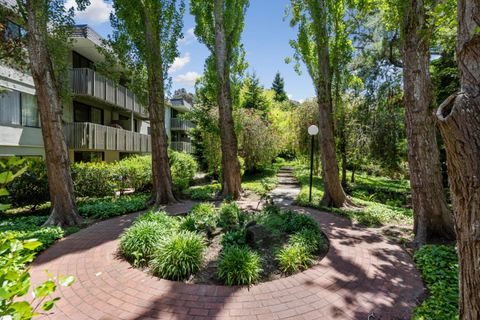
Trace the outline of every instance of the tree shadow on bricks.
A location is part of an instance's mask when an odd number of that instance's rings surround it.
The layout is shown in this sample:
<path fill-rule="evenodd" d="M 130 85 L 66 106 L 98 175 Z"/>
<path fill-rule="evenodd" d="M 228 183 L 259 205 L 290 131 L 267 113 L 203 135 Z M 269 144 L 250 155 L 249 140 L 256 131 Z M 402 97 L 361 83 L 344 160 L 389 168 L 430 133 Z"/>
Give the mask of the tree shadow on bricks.
<path fill-rule="evenodd" d="M 326 277 L 308 282 L 319 295 L 331 303 L 325 307 L 325 312 L 334 319 L 341 311 L 353 319 L 384 319 L 410 319 L 412 310 L 418 304 L 418 299 L 424 292 L 422 281 L 409 255 L 400 247 L 367 229 L 362 232 L 358 231 L 336 229 L 331 231 L 323 230 L 330 235 L 331 248 L 326 258 L 322 261 L 329 270 Z"/>

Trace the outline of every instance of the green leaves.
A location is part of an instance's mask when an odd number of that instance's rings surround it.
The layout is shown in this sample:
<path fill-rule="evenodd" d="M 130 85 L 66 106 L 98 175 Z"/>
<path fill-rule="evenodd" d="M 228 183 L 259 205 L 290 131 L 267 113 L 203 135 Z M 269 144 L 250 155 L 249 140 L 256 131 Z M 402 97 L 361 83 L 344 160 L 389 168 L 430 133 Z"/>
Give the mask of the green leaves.
<path fill-rule="evenodd" d="M 421 304 L 415 311 L 413 319 L 420 320 L 427 319 L 446 320 L 458 318 L 458 259 L 455 247 L 444 245 L 425 245 L 415 253 L 414 260 L 421 272 L 424 281 L 430 292 L 430 297 Z"/>
<path fill-rule="evenodd" d="M 42 243 L 38 241 L 35 241 L 35 239 L 29 239 L 31 240 L 26 240 L 23 245 L 24 248 L 30 250 L 34 250 L 42 245 Z"/>
<path fill-rule="evenodd" d="M 218 277 L 227 285 L 252 285 L 260 279 L 261 267 L 261 260 L 259 255 L 248 248 L 244 246 L 227 246 L 222 253 L 218 265 Z"/>
<path fill-rule="evenodd" d="M 11 195 L 6 188 L 6 185 L 13 181 L 17 177 L 23 174 L 27 170 L 27 166 L 23 166 L 25 160 L 18 158 L 14 157 L 10 157 L 7 163 L 0 161 L 0 167 L 2 171 L 0 174 L 0 197 Z M 0 213 L 10 208 L 12 206 L 8 204 L 0 204 Z"/>
<path fill-rule="evenodd" d="M 56 287 L 56 285 L 52 280 L 48 280 L 33 290 L 33 294 L 34 298 L 42 298 L 47 296 L 51 294 L 55 291 Z"/>
<path fill-rule="evenodd" d="M 31 287 L 29 270 L 26 265 L 33 260 L 35 254 L 33 250 L 40 248 L 42 243 L 34 239 L 26 240 L 21 240 L 17 239 L 15 233 L 9 232 L 2 232 L 0 239 L 0 319 L 4 316 L 10 316 L 14 319 L 22 320 L 30 319 L 37 314 L 37 307 L 46 312 L 52 309 L 55 302 L 61 299 L 57 297 L 47 300 L 56 290 L 57 284 L 57 279 L 47 272 L 50 279 L 39 285 L 32 290 L 33 298 L 32 305 L 27 301 L 20 301 L 27 294 Z M 58 277 L 58 283 L 64 286 L 69 286 L 73 284 L 74 280 L 73 276 Z M 36 308 L 31 306 L 36 304 Z"/>

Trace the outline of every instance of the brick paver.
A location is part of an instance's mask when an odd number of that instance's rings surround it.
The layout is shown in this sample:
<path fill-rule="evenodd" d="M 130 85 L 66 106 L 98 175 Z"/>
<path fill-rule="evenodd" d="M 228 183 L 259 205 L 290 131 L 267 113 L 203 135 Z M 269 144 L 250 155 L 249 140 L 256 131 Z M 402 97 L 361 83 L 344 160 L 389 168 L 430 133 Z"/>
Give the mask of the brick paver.
<path fill-rule="evenodd" d="M 314 217 L 330 240 L 330 249 L 320 264 L 293 276 L 256 285 L 250 288 L 207 285 L 193 285 L 159 279 L 132 267 L 117 255 L 118 237 L 125 227 L 129 226 L 138 213 L 115 218 L 101 222 L 68 237 L 52 246 L 37 258 L 31 269 L 33 281 L 38 282 L 46 278 L 42 270 L 46 268 L 54 275 L 73 275 L 77 280 L 71 288 L 59 288 L 57 292 L 61 299 L 53 310 L 47 317 L 53 319 L 123 319 L 127 320 L 154 319 L 309 319 L 409 319 L 419 296 L 424 292 L 422 281 L 408 254 L 397 245 L 379 234 L 376 230 L 357 226 L 343 218 L 317 210 L 291 207 Z M 185 212 L 193 203 L 181 203 L 165 208 L 172 213 Z"/>

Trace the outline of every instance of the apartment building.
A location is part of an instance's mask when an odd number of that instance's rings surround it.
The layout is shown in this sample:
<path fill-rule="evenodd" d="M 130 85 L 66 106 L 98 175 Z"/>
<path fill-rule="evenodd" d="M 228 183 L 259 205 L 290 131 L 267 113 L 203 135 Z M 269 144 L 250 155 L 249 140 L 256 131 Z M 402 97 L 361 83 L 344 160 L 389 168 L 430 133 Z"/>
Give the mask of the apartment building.
<path fill-rule="evenodd" d="M 95 63 L 105 59 L 96 47 L 101 44 L 101 37 L 87 25 L 76 26 L 73 36 L 73 47 L 70 53 L 70 84 L 73 96 L 72 103 L 63 106 L 64 128 L 71 161 L 102 161 L 113 162 L 132 154 L 146 154 L 151 152 L 151 140 L 147 108 L 141 104 L 136 95 L 121 83 L 117 85 L 112 80 L 95 71 Z M 44 151 L 39 119 L 36 104 L 34 83 L 30 75 L 4 65 L 0 64 L 0 105 L 0 156 L 44 156 Z M 181 98 L 176 98 L 166 107 L 165 118 L 166 127 L 172 149 L 191 153 L 191 143 L 186 132 L 193 127 L 191 122 L 181 119 L 180 114 L 191 110 L 192 106 Z M 21 27 L 7 20 L 7 27 L 10 36 L 21 36 Z"/>

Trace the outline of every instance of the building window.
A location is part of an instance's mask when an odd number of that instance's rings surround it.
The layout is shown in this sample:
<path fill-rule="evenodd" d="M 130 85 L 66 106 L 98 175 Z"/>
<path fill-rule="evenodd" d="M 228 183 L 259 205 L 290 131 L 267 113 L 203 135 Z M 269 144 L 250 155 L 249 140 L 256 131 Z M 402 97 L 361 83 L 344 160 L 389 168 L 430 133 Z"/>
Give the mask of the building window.
<path fill-rule="evenodd" d="M 74 122 L 89 122 L 99 124 L 104 124 L 104 119 L 103 110 L 84 104 L 78 102 L 74 102 Z"/>
<path fill-rule="evenodd" d="M 104 152 L 95 152 L 79 151 L 75 151 L 74 154 L 74 162 L 99 162 L 104 161 Z"/>
<path fill-rule="evenodd" d="M 9 20 L 6 20 L 5 27 L 4 36 L 4 40 L 6 41 L 25 38 L 26 32 L 20 25 L 19 25 Z"/>
<path fill-rule="evenodd" d="M 30 94 L 22 93 L 21 96 L 22 121 L 22 125 L 32 127 L 39 127 L 39 118 L 36 97 Z"/>
<path fill-rule="evenodd" d="M 21 96 L 20 92 L 16 91 L 10 91 L 5 93 L 0 94 L 0 123 L 6 124 L 21 125 Z"/>
<path fill-rule="evenodd" d="M 94 63 L 90 60 L 78 53 L 74 51 L 72 53 L 72 67 L 75 68 L 85 68 L 94 69 Z"/>
<path fill-rule="evenodd" d="M 39 121 L 38 110 L 35 96 L 25 93 L 21 93 L 17 91 L 11 91 L 0 94 L 0 124 L 20 125 L 34 127 L 39 127 Z"/>

